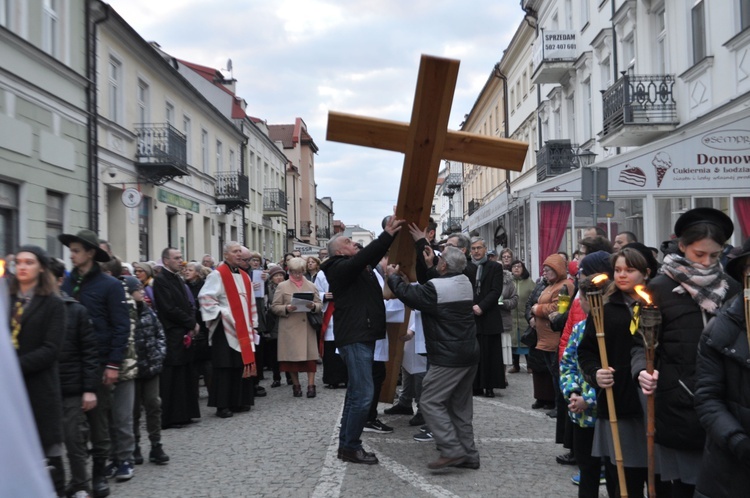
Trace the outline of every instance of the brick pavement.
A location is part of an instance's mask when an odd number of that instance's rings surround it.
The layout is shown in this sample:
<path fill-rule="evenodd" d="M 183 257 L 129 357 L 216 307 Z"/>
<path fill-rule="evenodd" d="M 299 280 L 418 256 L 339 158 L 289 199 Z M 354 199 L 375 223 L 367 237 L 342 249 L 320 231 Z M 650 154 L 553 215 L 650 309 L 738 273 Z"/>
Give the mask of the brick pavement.
<path fill-rule="evenodd" d="M 438 456 L 433 443 L 418 443 L 411 438 L 418 428 L 408 427 L 409 416 L 380 416 L 396 430 L 391 434 L 364 433 L 363 438 L 366 446 L 378 455 L 381 464 L 374 466 L 345 464 L 336 458 L 338 421 L 345 391 L 319 388 L 317 399 L 293 398 L 290 385 L 271 389 L 269 380 L 263 381 L 269 396 L 257 399 L 252 412 L 236 414 L 232 419 L 218 419 L 206 405 L 206 391 L 202 388 L 201 405 L 203 417 L 200 423 L 185 428 L 163 431 L 163 446 L 172 459 L 167 466 L 159 466 L 148 463 L 136 467 L 135 477 L 127 483 L 111 482 L 112 497 L 133 497 L 358 497 L 572 497 L 577 496 L 577 489 L 569 480 L 575 468 L 555 464 L 554 457 L 563 451 L 553 443 L 554 421 L 540 411 L 531 410 L 531 375 L 520 373 L 509 376 L 510 387 L 502 392 L 502 397 L 491 399 L 475 397 L 475 434 L 481 458 L 481 470 L 449 469 L 438 472 L 429 471 L 425 464 Z M 389 406 L 381 403 L 380 412 Z M 605 496 L 603 485 L 599 492 Z"/>

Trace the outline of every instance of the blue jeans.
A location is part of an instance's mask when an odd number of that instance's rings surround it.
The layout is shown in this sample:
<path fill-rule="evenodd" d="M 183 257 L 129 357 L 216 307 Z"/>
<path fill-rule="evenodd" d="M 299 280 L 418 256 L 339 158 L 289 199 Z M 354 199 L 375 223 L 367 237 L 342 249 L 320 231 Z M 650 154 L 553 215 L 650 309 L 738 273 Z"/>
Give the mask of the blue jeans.
<path fill-rule="evenodd" d="M 348 450 L 356 450 L 362 448 L 361 435 L 366 421 L 367 421 L 374 390 L 372 366 L 373 362 L 375 341 L 349 344 L 338 348 L 341 357 L 346 365 L 349 375 L 339 437 L 339 447 Z"/>

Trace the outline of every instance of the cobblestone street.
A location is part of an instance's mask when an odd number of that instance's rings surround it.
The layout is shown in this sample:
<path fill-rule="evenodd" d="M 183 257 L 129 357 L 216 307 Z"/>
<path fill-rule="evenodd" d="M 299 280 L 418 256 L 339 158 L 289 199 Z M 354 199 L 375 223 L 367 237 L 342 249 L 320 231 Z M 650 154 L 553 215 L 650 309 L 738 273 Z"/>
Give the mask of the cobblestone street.
<path fill-rule="evenodd" d="M 268 380 L 262 382 L 268 392 L 268 397 L 257 399 L 252 412 L 236 414 L 231 419 L 218 419 L 206 405 L 206 391 L 202 388 L 201 405 L 203 417 L 200 422 L 187 428 L 163 431 L 163 444 L 172 461 L 166 467 L 147 463 L 136 467 L 135 478 L 125 483 L 110 482 L 113 497 L 306 497 L 368 496 L 443 497 L 574 497 L 578 489 L 569 481 L 576 468 L 555 463 L 554 457 L 564 451 L 553 442 L 554 422 L 542 411 L 531 409 L 531 375 L 521 373 L 509 376 L 510 387 L 495 399 L 474 397 L 474 425 L 481 462 L 480 470 L 454 469 L 432 472 L 425 465 L 437 457 L 434 444 L 416 442 L 411 437 L 418 429 L 408 425 L 409 416 L 379 416 L 396 430 L 390 434 L 364 433 L 363 439 L 367 448 L 377 454 L 381 464 L 373 466 L 346 464 L 337 459 L 337 427 L 345 391 L 319 388 L 317 399 L 293 398 L 290 385 L 272 389 Z M 390 406 L 382 403 L 378 412 Z"/>

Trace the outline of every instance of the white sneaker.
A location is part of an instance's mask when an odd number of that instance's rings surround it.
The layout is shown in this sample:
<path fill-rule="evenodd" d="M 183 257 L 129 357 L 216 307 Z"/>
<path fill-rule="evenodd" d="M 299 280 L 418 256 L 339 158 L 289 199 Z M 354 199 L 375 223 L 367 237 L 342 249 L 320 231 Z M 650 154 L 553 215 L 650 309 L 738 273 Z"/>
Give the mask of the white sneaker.
<path fill-rule="evenodd" d="M 73 496 L 73 498 L 90 498 L 90 496 L 87 491 L 83 490 L 79 490 L 81 491 L 77 491 Z"/>

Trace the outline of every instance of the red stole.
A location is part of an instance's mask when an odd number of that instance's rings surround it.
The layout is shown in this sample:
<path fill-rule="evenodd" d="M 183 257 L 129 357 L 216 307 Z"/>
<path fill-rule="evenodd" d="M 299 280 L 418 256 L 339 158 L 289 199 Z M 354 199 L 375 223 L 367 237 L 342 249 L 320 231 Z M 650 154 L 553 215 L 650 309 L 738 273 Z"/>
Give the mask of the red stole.
<path fill-rule="evenodd" d="M 335 307 L 333 301 L 329 302 L 325 312 L 324 312 L 320 334 L 319 345 L 319 353 L 323 358 L 324 346 L 324 339 L 327 328 L 330 321 L 332 317 Z"/>
<path fill-rule="evenodd" d="M 217 269 L 220 273 L 231 312 L 235 320 L 235 328 L 244 366 L 256 363 L 253 350 L 252 337 L 250 331 L 252 327 L 252 306 L 248 301 L 248 311 L 251 322 L 249 328 L 246 322 L 243 308 L 240 299 L 241 299 L 231 270 L 227 264 L 221 264 Z M 248 297 L 252 295 L 250 280 L 248 276 L 245 272 L 240 270 L 239 273 L 241 275 L 246 291 Z"/>

